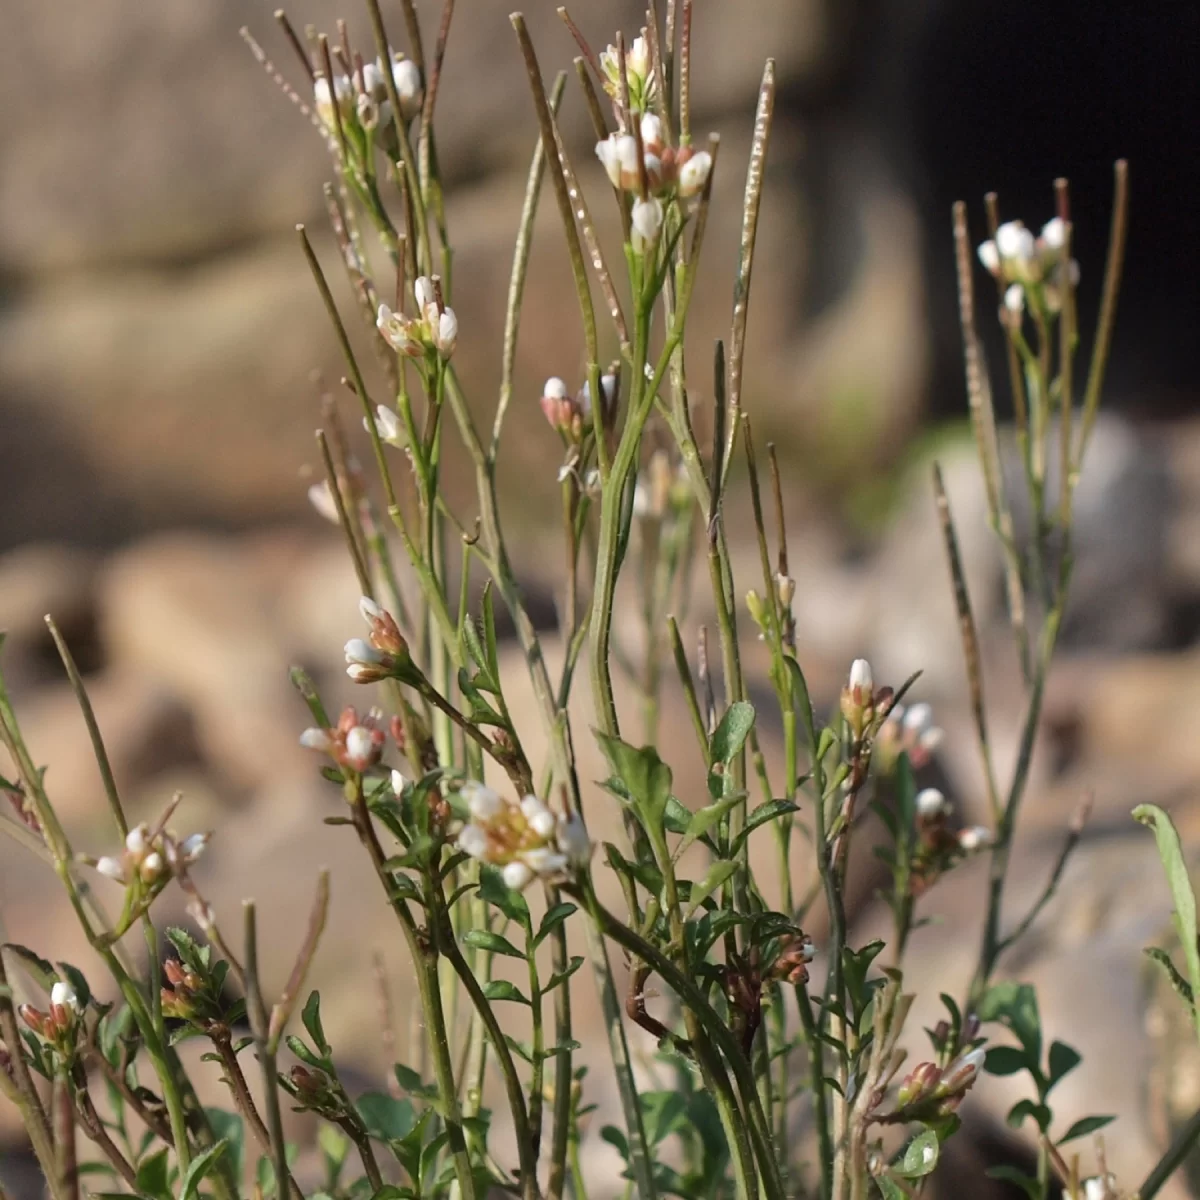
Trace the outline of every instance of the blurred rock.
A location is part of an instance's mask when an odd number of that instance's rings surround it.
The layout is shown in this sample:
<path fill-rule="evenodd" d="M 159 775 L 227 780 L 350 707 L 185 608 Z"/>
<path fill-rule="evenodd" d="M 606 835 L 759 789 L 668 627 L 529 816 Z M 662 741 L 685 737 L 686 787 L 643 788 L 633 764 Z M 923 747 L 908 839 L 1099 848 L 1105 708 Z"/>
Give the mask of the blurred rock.
<path fill-rule="evenodd" d="M 305 761 L 304 752 L 297 746 L 293 717 L 303 713 L 287 680 L 288 648 L 281 642 L 272 594 L 261 566 L 266 549 L 215 536 L 179 534 L 151 539 L 112 559 L 99 582 L 100 623 L 108 652 L 115 661 L 132 665 L 182 698 L 193 712 L 200 746 L 210 761 L 219 762 L 234 787 L 251 788 L 289 764 Z"/>
<path fill-rule="evenodd" d="M 151 816 L 130 800 L 146 783 L 170 768 L 197 762 L 198 748 L 189 712 L 169 687 L 146 671 L 127 665 L 106 671 L 88 681 L 88 691 L 119 791 L 124 797 L 130 818 L 136 821 Z M 109 810 L 84 721 L 74 694 L 65 681 L 44 686 L 19 703 L 18 719 L 31 754 L 38 765 L 48 767 L 45 786 L 68 831 L 92 834 L 109 822 Z M 160 809 L 170 798 L 169 790 L 158 797 Z"/>

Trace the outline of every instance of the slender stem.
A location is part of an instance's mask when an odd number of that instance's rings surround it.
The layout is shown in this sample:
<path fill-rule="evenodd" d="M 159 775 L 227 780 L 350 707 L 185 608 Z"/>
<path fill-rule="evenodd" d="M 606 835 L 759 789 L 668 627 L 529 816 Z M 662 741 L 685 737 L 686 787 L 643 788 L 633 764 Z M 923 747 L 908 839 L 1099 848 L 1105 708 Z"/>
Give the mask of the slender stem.
<path fill-rule="evenodd" d="M 567 1161 L 572 1132 L 572 1111 L 573 1059 L 569 1046 L 572 1036 L 572 1017 L 570 987 L 563 983 L 555 991 L 555 1042 L 556 1046 L 553 1109 L 553 1128 L 547 1189 L 548 1200 L 561 1200 L 565 1186 Z M 565 922 L 559 922 L 551 936 L 553 970 L 556 974 L 566 971 L 569 962 Z M 552 907 L 559 902 L 559 893 L 553 889 L 548 896 L 548 904 Z"/>
<path fill-rule="evenodd" d="M 1200 1110 L 1197 1110 L 1181 1129 L 1164 1155 L 1151 1171 L 1135 1194 L 1139 1200 L 1152 1200 L 1186 1160 L 1200 1138 Z"/>

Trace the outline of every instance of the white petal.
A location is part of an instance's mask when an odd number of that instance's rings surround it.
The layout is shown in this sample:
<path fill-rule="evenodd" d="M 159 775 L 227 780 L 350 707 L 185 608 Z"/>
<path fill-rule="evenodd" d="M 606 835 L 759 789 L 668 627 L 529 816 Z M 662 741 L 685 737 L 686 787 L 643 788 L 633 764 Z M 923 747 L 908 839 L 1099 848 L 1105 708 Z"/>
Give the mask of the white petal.
<path fill-rule="evenodd" d="M 323 729 L 311 726 L 303 731 L 299 739 L 301 745 L 306 748 L 320 752 L 328 752 L 332 746 L 332 741 L 328 733 Z"/>
<path fill-rule="evenodd" d="M 420 276 L 415 281 L 413 286 L 414 296 L 418 310 L 423 312 L 428 305 L 435 303 L 434 289 L 430 277 Z"/>
<path fill-rule="evenodd" d="M 362 638 L 353 638 L 346 642 L 344 648 L 345 659 L 349 664 L 360 663 L 379 665 L 383 663 L 385 656 Z"/>
<path fill-rule="evenodd" d="M 853 661 L 849 675 L 849 686 L 853 689 L 857 688 L 867 692 L 873 692 L 873 678 L 870 665 L 867 660 L 860 658 Z"/>
<path fill-rule="evenodd" d="M 148 827 L 144 824 L 140 824 L 129 830 L 125 840 L 126 849 L 132 854 L 139 856 L 143 854 L 147 847 Z"/>
<path fill-rule="evenodd" d="M 577 865 L 585 865 L 591 854 L 591 846 L 585 825 L 578 814 L 573 814 L 560 823 L 557 839 L 558 846 L 570 861 Z"/>
<path fill-rule="evenodd" d="M 504 882 L 511 889 L 520 891 L 527 887 L 534 877 L 534 872 L 522 861 L 516 860 L 504 866 L 502 874 Z"/>
<path fill-rule="evenodd" d="M 347 757 L 351 765 L 360 770 L 377 760 L 377 747 L 371 730 L 361 726 L 354 726 L 346 735 L 346 749 Z"/>
<path fill-rule="evenodd" d="M 318 514 L 335 525 L 340 523 L 340 518 L 334 498 L 330 489 L 328 481 L 324 480 L 309 487 L 307 494 L 310 503 Z"/>
<path fill-rule="evenodd" d="M 984 267 L 992 274 L 998 274 L 1000 267 L 1000 256 L 995 241 L 988 240 L 979 245 L 977 252 L 980 260 Z"/>
<path fill-rule="evenodd" d="M 96 861 L 95 868 L 102 875 L 119 882 L 125 882 L 125 875 L 122 863 L 114 857 L 108 856 L 103 856 Z"/>
<path fill-rule="evenodd" d="M 693 155 L 680 169 L 678 177 L 678 186 L 680 195 L 686 198 L 696 195 L 704 188 L 712 167 L 712 158 L 708 152 L 702 151 Z"/>
<path fill-rule="evenodd" d="M 565 400 L 568 396 L 568 390 L 564 381 L 558 377 L 550 377 L 546 382 L 543 389 L 543 395 L 548 398 L 556 400 Z"/>
<path fill-rule="evenodd" d="M 52 1004 L 77 1011 L 79 1006 L 77 994 L 68 982 L 58 981 L 52 986 L 50 999 Z"/>
<path fill-rule="evenodd" d="M 488 845 L 487 833 L 477 825 L 471 824 L 464 827 L 460 833 L 457 842 L 459 849 L 476 859 L 482 859 L 486 856 Z"/>
<path fill-rule="evenodd" d="M 210 835 L 206 833 L 196 833 L 184 839 L 180 844 L 179 849 L 182 856 L 186 862 L 190 863 L 200 856 L 208 845 Z"/>
<path fill-rule="evenodd" d="M 908 710 L 903 720 L 903 726 L 906 731 L 916 734 L 922 733 L 932 720 L 932 707 L 927 703 L 916 703 Z"/>
<path fill-rule="evenodd" d="M 364 595 L 360 598 L 359 607 L 360 613 L 365 621 L 370 624 L 377 620 L 381 620 L 384 616 L 385 612 L 378 603 L 369 597 Z"/>
<path fill-rule="evenodd" d="M 1041 238 L 1045 246 L 1051 250 L 1060 250 L 1066 242 L 1066 223 L 1059 217 L 1055 217 L 1044 225 L 1041 232 Z"/>
<path fill-rule="evenodd" d="M 474 781 L 469 781 L 462 790 L 472 817 L 479 821 L 486 823 L 498 816 L 504 807 L 504 803 L 499 794 L 492 789 Z"/>

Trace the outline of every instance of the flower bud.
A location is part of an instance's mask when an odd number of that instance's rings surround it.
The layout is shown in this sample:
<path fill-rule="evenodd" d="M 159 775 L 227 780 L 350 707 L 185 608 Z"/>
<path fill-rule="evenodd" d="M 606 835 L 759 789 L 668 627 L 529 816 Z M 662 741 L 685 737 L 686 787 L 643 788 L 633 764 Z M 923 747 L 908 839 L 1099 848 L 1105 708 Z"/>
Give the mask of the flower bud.
<path fill-rule="evenodd" d="M 415 63 L 395 53 L 392 63 L 392 73 L 397 95 L 401 108 L 400 118 L 406 123 L 412 120 L 421 110 L 423 99 L 423 90 L 420 70 Z M 376 67 L 382 77 L 382 60 L 377 60 Z"/>
<path fill-rule="evenodd" d="M 708 151 L 700 151 L 693 154 L 679 167 L 677 180 L 679 196 L 683 198 L 689 198 L 698 194 L 704 189 L 712 168 L 712 157 Z"/>
<path fill-rule="evenodd" d="M 994 240 L 989 239 L 978 246 L 977 251 L 978 256 L 985 269 L 994 276 L 999 274 L 1001 266 L 999 250 Z"/>
<path fill-rule="evenodd" d="M 347 733 L 345 740 L 345 750 L 346 764 L 360 773 L 379 763 L 382 751 L 383 738 L 380 732 L 361 725 L 352 727 Z"/>
<path fill-rule="evenodd" d="M 869 697 L 873 691 L 873 678 L 869 662 L 861 658 L 853 661 L 849 676 L 849 685 L 852 691 Z"/>
<path fill-rule="evenodd" d="M 96 861 L 95 868 L 99 873 L 118 882 L 125 883 L 125 868 L 118 859 L 110 856 L 102 856 Z"/>
<path fill-rule="evenodd" d="M 142 881 L 147 884 L 152 884 L 158 881 L 164 870 L 164 862 L 162 856 L 155 851 L 145 856 L 138 868 Z"/>
<path fill-rule="evenodd" d="M 631 213 L 631 240 L 634 250 L 639 253 L 644 253 L 657 242 L 663 219 L 663 209 L 660 200 L 652 198 L 635 200 Z"/>
<path fill-rule="evenodd" d="M 1029 265 L 1035 257 L 1035 240 L 1033 234 L 1019 221 L 1010 221 L 1000 226 L 996 231 L 995 244 L 1000 258 L 1005 265 L 1009 265 L 1022 269 Z"/>
<path fill-rule="evenodd" d="M 942 792 L 935 788 L 930 787 L 920 791 L 915 798 L 915 806 L 917 814 L 921 819 L 930 820 L 947 817 L 951 811 L 951 806 Z"/>
<path fill-rule="evenodd" d="M 380 303 L 378 310 L 376 325 L 383 339 L 396 351 L 411 357 L 420 357 L 424 351 L 423 345 L 415 335 L 416 324 L 400 313 L 395 313 L 388 305 Z"/>
<path fill-rule="evenodd" d="M 639 185 L 639 177 L 636 139 L 629 134 L 615 133 L 595 144 L 595 152 L 603 167 L 613 187 L 631 191 Z"/>
<path fill-rule="evenodd" d="M 1006 290 L 1004 294 L 1004 307 L 1011 316 L 1018 318 L 1024 313 L 1025 305 L 1024 287 L 1019 283 L 1013 283 Z"/>
<path fill-rule="evenodd" d="M 452 355 L 456 346 L 458 333 L 458 324 L 456 316 L 453 310 L 446 307 L 439 315 L 435 328 L 431 330 L 433 345 L 443 359 L 449 359 Z"/>
<path fill-rule="evenodd" d="M 326 730 L 314 727 L 310 727 L 304 730 L 300 736 L 299 741 L 302 747 L 324 753 L 329 753 L 334 743 Z"/>
<path fill-rule="evenodd" d="M 125 840 L 126 849 L 131 855 L 140 856 L 146 852 L 148 844 L 148 827 L 144 824 L 139 824 L 128 831 Z"/>
<path fill-rule="evenodd" d="M 962 851 L 969 854 L 980 850 L 991 844 L 993 837 L 991 830 L 983 826 L 974 826 L 963 829 L 958 835 L 958 844 Z"/>
<path fill-rule="evenodd" d="M 375 417 L 375 426 L 381 440 L 388 443 L 400 447 L 403 442 L 403 434 L 398 416 L 393 410 L 381 404 L 377 406 Z M 363 417 L 364 428 L 370 434 L 370 428 L 367 418 Z"/>
<path fill-rule="evenodd" d="M 1061 217 L 1055 217 L 1044 225 L 1041 232 L 1041 241 L 1044 247 L 1051 251 L 1057 251 L 1062 249 L 1066 242 L 1067 226 Z"/>
<path fill-rule="evenodd" d="M 51 989 L 50 1000 L 52 1007 L 59 1007 L 75 1012 L 79 1011 L 79 1001 L 76 993 L 69 983 L 62 981 L 57 981 Z"/>

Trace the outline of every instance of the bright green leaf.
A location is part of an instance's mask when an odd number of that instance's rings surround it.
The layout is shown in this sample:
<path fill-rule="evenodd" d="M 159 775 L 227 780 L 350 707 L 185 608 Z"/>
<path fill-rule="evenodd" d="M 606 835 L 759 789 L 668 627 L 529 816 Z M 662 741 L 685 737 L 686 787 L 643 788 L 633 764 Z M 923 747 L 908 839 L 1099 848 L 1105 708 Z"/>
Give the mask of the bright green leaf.
<path fill-rule="evenodd" d="M 491 931 L 479 929 L 471 929 L 463 937 L 463 942 L 468 946 L 488 952 L 521 959 L 526 956 L 501 935 Z"/>
<path fill-rule="evenodd" d="M 752 705 L 744 701 L 739 701 L 732 704 L 722 717 L 711 739 L 710 752 L 712 761 L 729 765 L 742 749 L 755 721 L 755 712 Z"/>

